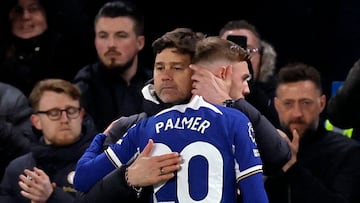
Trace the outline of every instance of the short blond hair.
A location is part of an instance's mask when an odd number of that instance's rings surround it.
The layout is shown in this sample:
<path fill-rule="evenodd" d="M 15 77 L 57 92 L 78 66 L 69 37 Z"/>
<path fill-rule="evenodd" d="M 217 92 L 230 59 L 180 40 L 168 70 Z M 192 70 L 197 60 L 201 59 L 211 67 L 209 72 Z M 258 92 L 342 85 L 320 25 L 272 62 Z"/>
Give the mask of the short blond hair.
<path fill-rule="evenodd" d="M 30 94 L 29 99 L 31 105 L 34 111 L 37 111 L 39 107 L 39 102 L 41 98 L 45 91 L 52 91 L 58 93 L 63 93 L 71 97 L 72 99 L 77 100 L 80 102 L 81 98 L 81 93 L 78 87 L 71 83 L 65 80 L 61 79 L 45 79 L 38 82 L 37 83 L 32 90 Z"/>

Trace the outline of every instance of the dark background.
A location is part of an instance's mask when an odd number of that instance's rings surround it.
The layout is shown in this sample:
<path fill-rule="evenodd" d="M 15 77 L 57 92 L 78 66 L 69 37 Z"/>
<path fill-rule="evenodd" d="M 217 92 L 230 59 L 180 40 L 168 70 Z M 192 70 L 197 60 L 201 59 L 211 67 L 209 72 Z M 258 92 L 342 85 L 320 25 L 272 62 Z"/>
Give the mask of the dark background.
<path fill-rule="evenodd" d="M 348 71 L 356 60 L 360 57 L 360 0 L 340 0 L 336 1 L 320 0 L 249 0 L 245 1 L 239 0 L 210 0 L 206 1 L 198 0 L 175 0 L 171 1 L 159 0 L 132 0 L 145 12 L 145 26 L 146 46 L 140 55 L 141 59 L 148 67 L 152 69 L 153 57 L 151 43 L 166 32 L 178 27 L 187 27 L 211 35 L 216 35 L 225 23 L 231 20 L 245 19 L 256 26 L 263 39 L 271 43 L 274 47 L 278 54 L 277 63 L 278 68 L 289 62 L 301 61 L 314 66 L 321 72 L 324 82 L 324 88 L 326 93 L 330 92 L 331 82 L 337 80 L 344 80 Z M 93 44 L 93 19 L 98 10 L 107 0 L 40 0 L 47 4 L 48 12 L 52 24 L 64 31 L 74 33 L 81 38 L 74 43 Z M 8 0 L 0 0 L 3 2 Z"/>
<path fill-rule="evenodd" d="M 313 65 L 322 73 L 324 84 L 324 89 L 327 94 L 330 92 L 331 82 L 335 80 L 344 80 L 348 71 L 356 60 L 360 57 L 360 1 L 352 0 L 335 1 L 335 2 L 315 0 L 285 0 L 275 1 L 261 0 L 241 1 L 217 0 L 207 1 L 184 0 L 180 1 L 138 1 L 140 6 L 145 12 L 145 30 L 147 45 L 142 54 L 148 62 L 152 62 L 151 42 L 164 33 L 178 27 L 190 27 L 196 31 L 200 31 L 210 35 L 217 35 L 222 26 L 230 20 L 245 19 L 256 26 L 263 39 L 273 44 L 278 54 L 278 68 L 289 62 L 300 61 Z"/>

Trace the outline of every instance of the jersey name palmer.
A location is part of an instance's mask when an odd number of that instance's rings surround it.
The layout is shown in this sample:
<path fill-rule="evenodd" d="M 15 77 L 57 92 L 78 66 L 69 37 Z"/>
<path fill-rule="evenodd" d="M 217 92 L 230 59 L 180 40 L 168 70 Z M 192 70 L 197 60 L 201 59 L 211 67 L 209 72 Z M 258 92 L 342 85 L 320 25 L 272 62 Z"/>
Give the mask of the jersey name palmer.
<path fill-rule="evenodd" d="M 159 133 L 163 131 L 163 132 L 171 129 L 188 129 L 200 132 L 204 135 L 205 130 L 211 126 L 210 122 L 200 117 L 192 117 L 188 118 L 186 117 L 178 118 L 180 117 L 176 118 L 170 118 L 163 122 L 157 122 L 155 125 L 156 133 Z"/>

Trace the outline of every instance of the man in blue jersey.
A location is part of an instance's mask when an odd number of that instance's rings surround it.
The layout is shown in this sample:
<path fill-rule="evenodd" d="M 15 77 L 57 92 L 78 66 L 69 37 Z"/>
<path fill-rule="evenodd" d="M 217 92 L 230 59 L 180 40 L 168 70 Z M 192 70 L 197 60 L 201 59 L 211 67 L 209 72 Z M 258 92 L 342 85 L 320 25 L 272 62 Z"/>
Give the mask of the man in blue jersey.
<path fill-rule="evenodd" d="M 148 138 L 152 138 L 156 144 L 153 154 L 161 154 L 172 151 L 176 151 L 183 157 L 184 162 L 176 177 L 164 183 L 154 186 L 154 200 L 161 201 L 171 201 L 188 202 L 192 200 L 206 200 L 210 199 L 216 202 L 236 202 L 235 182 L 238 182 L 243 202 L 267 202 L 262 179 L 262 163 L 256 147 L 252 126 L 247 117 L 239 111 L 209 104 L 196 95 L 189 104 L 178 105 L 164 111 L 132 128 L 124 138 L 117 145 L 111 145 L 105 153 L 98 154 L 105 136 L 100 134 L 96 138 L 91 146 L 79 162 L 75 179 L 77 189 L 86 190 L 88 185 L 94 184 L 94 178 L 101 178 L 119 166 L 126 163 L 138 150 L 142 150 L 147 143 Z M 221 62 L 231 65 L 235 68 L 240 68 L 246 64 L 245 60 L 248 56 L 245 51 L 231 42 L 216 37 L 207 39 L 202 42 L 205 47 L 211 47 L 212 43 L 228 48 L 226 61 Z M 167 74 L 167 67 L 154 70 L 161 74 Z M 225 66 L 219 73 L 226 70 Z M 242 78 L 245 83 L 247 78 Z M 88 175 L 93 179 L 87 179 Z M 164 170 L 159 172 L 166 173 Z"/>

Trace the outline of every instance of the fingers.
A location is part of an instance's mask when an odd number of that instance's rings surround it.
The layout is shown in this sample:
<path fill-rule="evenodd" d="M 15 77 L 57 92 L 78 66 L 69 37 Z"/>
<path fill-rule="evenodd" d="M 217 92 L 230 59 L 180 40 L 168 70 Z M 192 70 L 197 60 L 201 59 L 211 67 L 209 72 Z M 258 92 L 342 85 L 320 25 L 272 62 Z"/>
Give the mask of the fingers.
<path fill-rule="evenodd" d="M 156 182 L 164 182 L 169 180 L 175 176 L 176 175 L 172 172 L 170 173 L 166 173 L 162 175 L 159 176 L 159 180 Z"/>
<path fill-rule="evenodd" d="M 160 167 L 160 175 L 164 175 L 165 173 L 165 171 L 163 167 Z"/>
<path fill-rule="evenodd" d="M 27 192 L 29 192 L 31 187 L 29 185 L 27 182 L 28 181 L 24 181 L 24 179 L 20 178 L 20 181 L 18 183 L 21 189 Z M 25 179 L 26 180 L 26 176 Z"/>
<path fill-rule="evenodd" d="M 20 191 L 21 195 L 28 199 L 32 201 L 39 202 L 46 202 L 56 186 L 56 184 L 50 182 L 50 180 L 47 174 L 42 170 L 34 166 L 33 171 L 26 169 L 24 170 L 24 174 L 21 174 L 19 177 L 20 181 L 18 182 L 19 186 L 22 190 Z"/>
<path fill-rule="evenodd" d="M 150 154 L 154 146 L 153 140 L 151 139 L 149 139 L 148 143 L 145 147 L 144 149 L 139 156 L 140 157 L 146 157 L 150 156 Z"/>
<path fill-rule="evenodd" d="M 180 165 L 176 164 L 174 165 L 169 165 L 162 167 L 160 167 L 160 175 L 165 175 L 171 173 L 173 173 L 179 170 L 180 170 L 181 166 L 180 168 Z"/>
<path fill-rule="evenodd" d="M 207 69 L 201 66 L 192 64 L 189 66 L 194 72 L 191 78 L 194 81 L 198 81 L 204 78 L 208 78 L 209 76 L 213 76 L 213 74 Z"/>
<path fill-rule="evenodd" d="M 298 149 L 299 143 L 299 138 L 300 140 L 299 136 L 300 137 L 296 129 L 295 128 L 292 132 L 293 138 L 292 142 L 295 148 Z"/>
<path fill-rule="evenodd" d="M 199 71 L 203 69 L 203 67 L 199 65 L 194 64 L 190 64 L 189 67 L 191 69 L 194 71 L 198 71 L 199 69 Z"/>
<path fill-rule="evenodd" d="M 34 171 L 28 170 L 30 169 L 25 169 L 24 172 L 25 176 L 26 174 L 26 179 L 30 181 L 26 183 L 29 183 L 33 180 L 38 181 L 38 174 Z"/>
<path fill-rule="evenodd" d="M 39 176 L 43 176 L 47 174 L 42 170 L 36 167 L 34 167 L 34 172 Z"/>
<path fill-rule="evenodd" d="M 178 162 L 177 157 L 178 159 L 179 155 L 177 152 L 173 152 L 165 154 L 151 157 L 154 159 L 156 159 L 157 162 L 168 161 L 170 165 Z M 155 146 L 153 140 L 151 139 L 149 139 L 148 143 L 143 150 L 139 156 L 139 158 L 144 157 L 150 157 L 151 152 Z"/>
<path fill-rule="evenodd" d="M 160 162 L 164 162 L 164 164 L 174 164 L 174 163 L 179 161 L 180 160 L 181 162 L 181 158 L 178 156 L 180 156 L 178 152 L 170 152 L 172 153 L 162 154 L 164 155 L 153 156 L 156 157 L 156 161 Z"/>
<path fill-rule="evenodd" d="M 21 189 L 20 194 L 26 198 L 32 200 L 36 199 L 38 195 L 37 190 L 37 189 L 31 186 L 33 185 L 32 182 L 34 180 L 30 179 L 30 176 L 21 175 L 19 176 L 20 180 L 18 183 L 18 184 Z"/>

